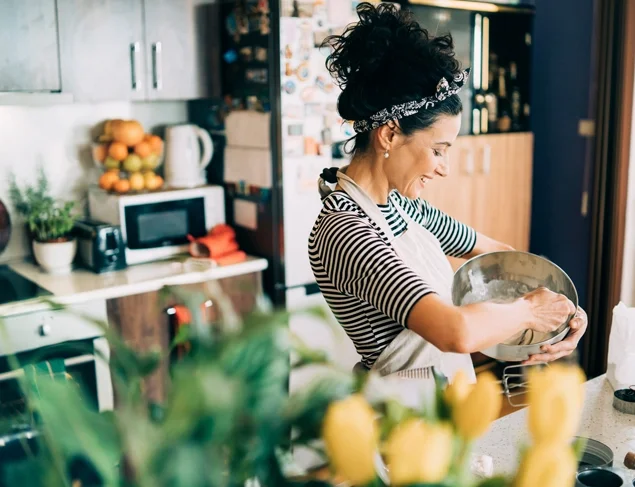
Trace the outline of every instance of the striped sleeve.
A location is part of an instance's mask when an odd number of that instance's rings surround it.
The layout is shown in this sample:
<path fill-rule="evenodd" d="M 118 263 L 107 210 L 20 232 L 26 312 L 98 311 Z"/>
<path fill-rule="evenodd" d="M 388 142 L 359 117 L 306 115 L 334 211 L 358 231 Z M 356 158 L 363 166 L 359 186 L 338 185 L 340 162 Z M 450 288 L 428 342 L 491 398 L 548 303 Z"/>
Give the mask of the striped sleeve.
<path fill-rule="evenodd" d="M 472 251 L 476 245 L 477 233 L 474 229 L 460 222 L 432 205 L 427 201 L 420 198 L 416 200 L 410 200 L 395 192 L 394 194 L 397 200 L 401 205 L 413 219 L 422 225 L 437 237 L 445 254 L 452 257 L 460 257 L 464 256 Z"/>
<path fill-rule="evenodd" d="M 331 283 L 340 293 L 355 297 L 369 304 L 398 323 L 405 327 L 409 313 L 417 301 L 434 290 L 405 264 L 396 254 L 390 246 L 370 224 L 354 212 L 336 212 L 325 216 L 314 234 L 313 259 L 319 259 Z"/>

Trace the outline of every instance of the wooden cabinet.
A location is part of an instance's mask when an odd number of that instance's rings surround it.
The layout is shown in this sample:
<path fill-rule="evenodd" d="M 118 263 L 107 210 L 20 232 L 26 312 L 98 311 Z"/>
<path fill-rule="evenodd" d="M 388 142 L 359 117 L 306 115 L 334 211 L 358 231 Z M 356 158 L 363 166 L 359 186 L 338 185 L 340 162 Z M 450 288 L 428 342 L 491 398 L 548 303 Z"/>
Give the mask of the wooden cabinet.
<path fill-rule="evenodd" d="M 60 41 L 62 84 L 64 91 L 71 92 L 76 101 L 90 102 L 110 100 L 136 101 L 141 100 L 185 100 L 205 97 L 207 90 L 198 71 L 195 23 L 195 7 L 191 0 L 57 0 Z"/>
<path fill-rule="evenodd" d="M 533 133 L 513 133 L 491 135 L 459 137 L 451 150 L 450 174 L 447 178 L 434 180 L 425 191 L 425 198 L 440 209 L 488 236 L 510 245 L 519 250 L 528 250 L 530 226 L 533 148 Z"/>
<path fill-rule="evenodd" d="M 56 0 L 3 0 L 0 4 L 0 92 L 51 92 L 60 91 L 60 71 L 58 49 L 58 34 L 56 18 Z"/>

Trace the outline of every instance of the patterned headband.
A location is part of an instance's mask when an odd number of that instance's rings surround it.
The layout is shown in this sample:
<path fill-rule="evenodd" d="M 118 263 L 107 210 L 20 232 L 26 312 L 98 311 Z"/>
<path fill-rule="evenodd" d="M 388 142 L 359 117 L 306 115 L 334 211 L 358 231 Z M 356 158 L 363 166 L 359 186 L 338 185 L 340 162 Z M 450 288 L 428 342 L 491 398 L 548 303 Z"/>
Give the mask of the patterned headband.
<path fill-rule="evenodd" d="M 353 125 L 355 132 L 360 133 L 370 131 L 391 121 L 398 120 L 417 113 L 423 109 L 428 109 L 433 107 L 438 103 L 457 93 L 461 90 L 468 78 L 470 71 L 469 67 L 456 75 L 453 79 L 452 83 L 449 83 L 446 78 L 442 78 L 437 85 L 435 95 L 416 101 L 412 101 L 392 106 L 391 108 L 382 110 L 364 120 L 355 121 Z"/>

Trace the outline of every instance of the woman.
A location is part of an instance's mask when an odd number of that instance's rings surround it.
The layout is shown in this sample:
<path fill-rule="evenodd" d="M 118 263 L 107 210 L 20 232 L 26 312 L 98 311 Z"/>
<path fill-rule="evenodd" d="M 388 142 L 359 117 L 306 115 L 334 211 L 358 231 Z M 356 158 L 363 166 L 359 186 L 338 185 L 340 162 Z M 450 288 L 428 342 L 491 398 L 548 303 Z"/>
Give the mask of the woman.
<path fill-rule="evenodd" d="M 502 342 L 525 329 L 548 333 L 558 328 L 576 308 L 566 297 L 541 288 L 508 304 L 488 302 L 459 307 L 452 305 L 450 294 L 453 272 L 446 256 L 469 258 L 490 251 L 509 250 L 508 246 L 480 234 L 430 205 L 419 196 L 432 179 L 448 175 L 450 149 L 460 130 L 462 105 L 456 93 L 463 87 L 470 72 L 461 70 L 454 54 L 451 36 L 432 37 L 407 14 L 388 3 L 376 5 L 361 3 L 357 9 L 360 20 L 339 36 L 332 36 L 325 42 L 333 48 L 326 65 L 342 89 L 337 108 L 343 119 L 353 121 L 356 133 L 351 164 L 340 172 L 325 169 L 319 183 L 324 205 L 310 236 L 309 253 L 313 272 L 328 305 L 355 345 L 364 366 L 383 375 L 435 365 L 450 379 L 461 368 L 474 380 L 474 372 L 469 354 Z M 588 325 L 585 313 L 580 308 L 571 323 L 572 332 L 563 342 L 543 348 L 543 354 L 532 356 L 529 362 L 551 361 L 572 353 Z M 332 191 L 326 183 L 337 185 Z"/>

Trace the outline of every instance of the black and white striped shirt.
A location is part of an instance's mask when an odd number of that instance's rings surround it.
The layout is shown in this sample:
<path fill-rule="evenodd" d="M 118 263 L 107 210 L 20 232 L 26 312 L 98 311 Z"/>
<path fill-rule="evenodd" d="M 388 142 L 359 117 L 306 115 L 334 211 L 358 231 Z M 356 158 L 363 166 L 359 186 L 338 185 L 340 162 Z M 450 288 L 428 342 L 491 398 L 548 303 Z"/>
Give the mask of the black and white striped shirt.
<path fill-rule="evenodd" d="M 309 257 L 313 272 L 320 289 L 335 316 L 353 342 L 365 366 L 371 367 L 379 355 L 406 325 L 408 315 L 415 303 L 423 296 L 434 291 L 422 278 L 408 267 L 395 252 L 384 233 L 344 191 L 334 191 L 323 200 L 323 208 L 316 221 L 309 238 Z M 438 238 L 445 255 L 460 257 L 472 251 L 476 242 L 476 232 L 421 199 L 411 200 L 393 191 L 388 200 L 388 204 L 379 206 L 395 236 L 402 234 L 407 228 L 407 223 L 401 216 L 394 205 L 400 205 L 412 219 L 422 225 Z"/>

